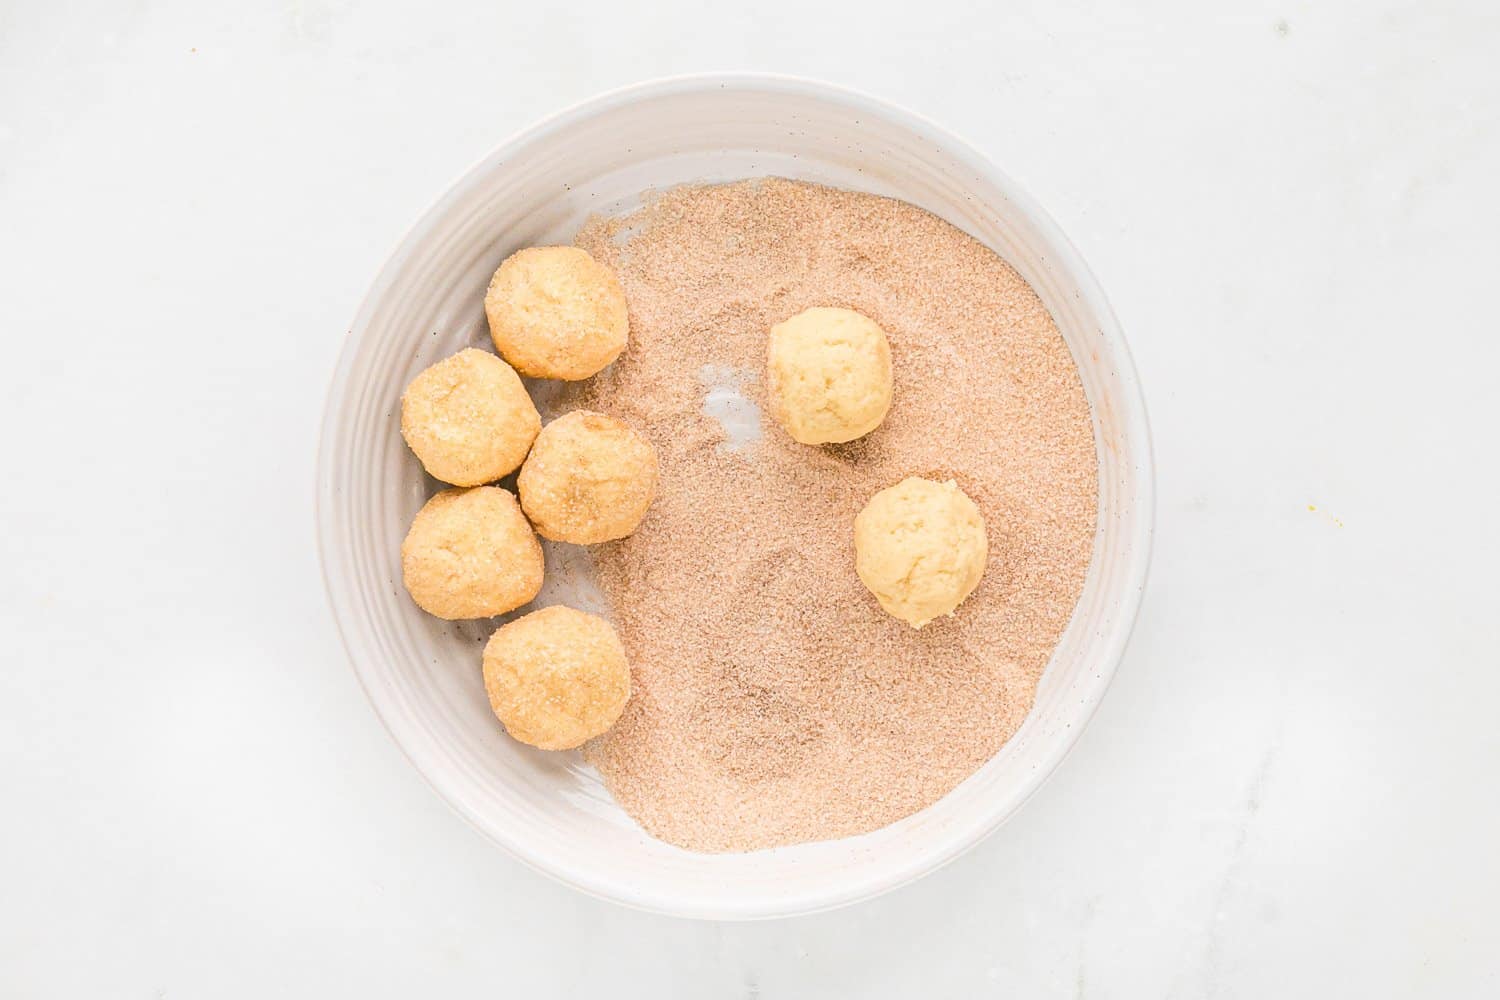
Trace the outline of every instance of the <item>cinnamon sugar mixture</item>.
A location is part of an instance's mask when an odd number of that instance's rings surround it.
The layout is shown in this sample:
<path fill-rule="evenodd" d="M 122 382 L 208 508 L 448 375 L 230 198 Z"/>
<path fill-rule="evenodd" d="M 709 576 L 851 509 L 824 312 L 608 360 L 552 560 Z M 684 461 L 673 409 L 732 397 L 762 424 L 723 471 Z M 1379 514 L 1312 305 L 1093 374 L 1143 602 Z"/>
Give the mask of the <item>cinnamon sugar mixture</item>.
<path fill-rule="evenodd" d="M 634 694 L 619 724 L 584 750 L 622 806 L 656 837 L 699 851 L 738 851 L 853 835 L 879 828 L 933 803 L 994 755 L 1020 724 L 1084 584 L 1096 519 L 1096 460 L 1088 406 L 1069 351 L 1037 296 L 1003 260 L 948 223 L 905 202 L 780 180 L 673 189 L 629 218 L 591 222 L 576 242 L 618 272 L 630 305 L 630 346 L 618 362 L 562 400 L 615 414 L 646 433 L 659 453 L 659 496 L 635 535 L 594 549 L 598 577 L 633 666 Z M 911 474 L 956 479 L 982 510 L 990 537 L 989 563 L 982 584 L 955 614 L 917 631 L 885 614 L 855 576 L 851 522 L 871 494 Z M 857 443 L 817 448 L 795 444 L 768 416 L 755 428 L 769 327 L 811 306 L 844 306 L 868 315 L 887 332 L 894 360 L 895 400 L 885 424 Z"/>

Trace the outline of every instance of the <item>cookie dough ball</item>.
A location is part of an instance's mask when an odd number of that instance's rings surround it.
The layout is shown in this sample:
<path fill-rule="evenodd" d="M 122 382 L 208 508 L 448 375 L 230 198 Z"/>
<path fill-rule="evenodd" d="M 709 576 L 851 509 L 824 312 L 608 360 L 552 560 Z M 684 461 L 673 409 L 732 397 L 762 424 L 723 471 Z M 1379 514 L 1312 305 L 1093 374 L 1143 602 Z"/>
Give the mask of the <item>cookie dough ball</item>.
<path fill-rule="evenodd" d="M 606 731 L 620 716 L 630 695 L 630 675 L 623 646 L 611 625 L 602 618 L 566 607 L 552 606 L 525 615 L 494 632 L 483 653 L 484 684 L 493 710 L 513 738 L 545 750 L 569 750 Z"/>
<path fill-rule="evenodd" d="M 451 620 L 488 617 L 508 612 L 534 599 L 543 581 L 543 556 L 540 544 L 511 492 L 497 487 L 446 490 L 433 496 L 417 514 L 401 547 L 404 584 L 415 602 L 424 610 L 440 618 Z"/>
<path fill-rule="evenodd" d="M 625 295 L 615 275 L 580 248 L 560 246 L 523 249 L 504 261 L 492 279 L 484 302 L 492 337 L 498 352 L 523 375 L 539 378 L 577 380 L 590 377 L 614 361 L 625 348 L 628 335 L 628 316 Z"/>
<path fill-rule="evenodd" d="M 951 480 L 943 483 L 912 477 L 875 494 L 855 519 L 856 570 L 860 578 L 889 614 L 919 628 L 941 615 L 951 614 L 977 586 L 986 566 L 987 542 L 985 527 L 977 506 Z"/>
<path fill-rule="evenodd" d="M 625 537 L 637 529 L 655 495 L 658 467 L 654 450 L 646 439 L 623 422 L 596 412 L 578 409 L 543 427 L 517 479 L 522 508 L 544 538 L 578 544 L 592 544 Z"/>
<path fill-rule="evenodd" d="M 541 427 L 540 416 L 516 372 L 508 364 L 484 350 L 467 349 L 426 369 L 411 382 L 402 397 L 401 428 L 403 437 L 432 477 L 459 486 L 474 486 L 494 481 L 514 471 L 523 461 Z"/>
<path fill-rule="evenodd" d="M 880 327 L 864 315 L 844 308 L 811 308 L 771 328 L 767 362 L 769 403 L 774 417 L 796 441 L 806 444 L 840 443 L 854 440 L 874 430 L 886 416 L 892 401 L 892 367 L 888 340 Z"/>

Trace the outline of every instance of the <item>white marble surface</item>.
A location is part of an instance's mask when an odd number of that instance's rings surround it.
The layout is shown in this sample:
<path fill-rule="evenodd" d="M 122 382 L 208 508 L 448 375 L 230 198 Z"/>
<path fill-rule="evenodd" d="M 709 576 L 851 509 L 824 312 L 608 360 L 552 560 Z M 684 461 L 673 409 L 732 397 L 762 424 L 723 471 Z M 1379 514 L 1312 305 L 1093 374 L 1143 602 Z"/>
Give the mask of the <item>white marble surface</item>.
<path fill-rule="evenodd" d="M 1500 993 L 1499 606 L 1493 289 L 1500 269 L 1500 20 L 1492 3 L 1246 2 L 1221 17 L 1199 2 L 953 4 L 508 3 L 11 1 L 0 6 L 0 418 L 9 477 L 0 502 L 0 997 L 528 996 L 709 997 L 1492 997 Z M 778 923 L 716 926 L 638 914 L 586 898 L 528 871 L 484 842 L 424 788 L 365 707 L 325 612 L 313 545 L 310 482 L 322 391 L 362 290 L 404 229 L 459 171 L 517 127 L 601 89 L 664 73 L 755 68 L 818 75 L 904 103 L 972 138 L 1047 205 L 1096 269 L 1133 341 L 1159 448 L 1160 509 L 1154 575 L 1134 643 L 1101 712 L 1061 771 L 1020 816 L 968 856 L 914 886 L 842 912 Z"/>

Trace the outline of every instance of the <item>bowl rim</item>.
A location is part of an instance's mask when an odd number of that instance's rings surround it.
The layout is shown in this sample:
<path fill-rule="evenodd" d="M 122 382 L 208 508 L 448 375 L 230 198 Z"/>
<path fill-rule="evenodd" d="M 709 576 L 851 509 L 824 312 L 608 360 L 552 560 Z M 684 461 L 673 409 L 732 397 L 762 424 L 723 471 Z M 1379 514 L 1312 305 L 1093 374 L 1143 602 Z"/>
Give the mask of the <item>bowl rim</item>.
<path fill-rule="evenodd" d="M 801 76 L 765 73 L 694 73 L 656 78 L 612 89 L 566 107 L 511 135 L 477 160 L 419 213 L 376 273 L 342 341 L 339 358 L 328 382 L 320 425 L 314 484 L 315 531 L 325 598 L 352 671 L 385 732 L 429 788 L 476 831 L 529 868 L 594 897 L 647 912 L 703 919 L 767 919 L 816 913 L 863 901 L 900 887 L 945 866 L 1000 828 L 1047 782 L 1080 739 L 1112 683 L 1135 626 L 1149 575 L 1156 516 L 1154 447 L 1139 375 L 1118 321 L 1096 277 L 1056 222 L 1024 189 L 967 141 L 926 117 L 852 88 Z M 1118 360 L 1122 423 L 1139 435 L 1138 489 L 1125 590 L 1098 666 L 1099 680 L 1068 736 L 1050 748 L 1003 807 L 895 865 L 831 889 L 807 891 L 768 904 L 733 905 L 723 899 L 685 900 L 573 867 L 490 825 L 457 792 L 441 785 L 397 731 L 389 712 L 376 697 L 351 619 L 344 614 L 334 583 L 334 555 L 330 550 L 334 473 L 329 449 L 354 362 L 354 332 L 364 327 L 403 261 L 424 238 L 445 205 L 458 198 L 492 170 L 537 139 L 573 123 L 645 99 L 730 88 L 821 98 L 929 137 L 948 154 L 995 185 L 1053 247 L 1056 262 L 1076 283 L 1100 322 L 1098 332 Z"/>

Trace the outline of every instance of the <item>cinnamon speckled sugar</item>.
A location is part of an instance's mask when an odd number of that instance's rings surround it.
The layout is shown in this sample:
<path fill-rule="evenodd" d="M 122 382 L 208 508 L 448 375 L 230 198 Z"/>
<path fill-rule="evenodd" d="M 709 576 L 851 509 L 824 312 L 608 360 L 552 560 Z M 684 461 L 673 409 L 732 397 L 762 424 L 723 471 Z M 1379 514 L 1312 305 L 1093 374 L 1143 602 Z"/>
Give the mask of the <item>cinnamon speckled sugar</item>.
<path fill-rule="evenodd" d="M 1089 409 L 1071 355 L 1041 302 L 1014 270 L 976 241 L 929 213 L 892 199 L 774 180 L 674 189 L 628 218 L 591 222 L 576 242 L 617 271 L 630 303 L 631 343 L 625 355 L 596 379 L 570 388 L 563 403 L 591 406 L 625 419 L 652 439 L 660 461 L 659 498 L 634 536 L 595 549 L 598 577 L 633 666 L 634 694 L 619 724 L 584 749 L 619 803 L 654 836 L 699 851 L 739 851 L 858 834 L 886 825 L 933 803 L 990 758 L 1018 728 L 1085 581 L 1096 517 L 1096 461 Z M 888 334 L 894 362 L 895 404 L 883 425 L 859 442 L 818 448 L 796 444 L 768 418 L 749 441 L 728 437 L 707 393 L 726 381 L 764 410 L 761 380 L 768 328 L 805 308 L 828 305 L 852 308 L 873 318 Z M 911 474 L 955 479 L 982 509 L 991 544 L 986 576 L 956 614 L 917 631 L 885 614 L 853 572 L 852 520 L 872 493 Z"/>

